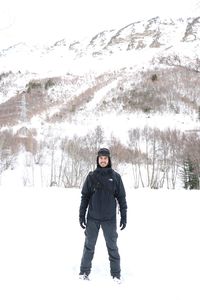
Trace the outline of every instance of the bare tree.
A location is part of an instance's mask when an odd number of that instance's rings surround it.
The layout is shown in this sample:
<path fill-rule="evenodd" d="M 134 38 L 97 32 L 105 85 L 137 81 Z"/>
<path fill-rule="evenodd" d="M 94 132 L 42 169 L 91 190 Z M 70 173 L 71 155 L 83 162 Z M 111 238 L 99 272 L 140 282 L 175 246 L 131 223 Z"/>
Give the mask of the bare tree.
<path fill-rule="evenodd" d="M 82 183 L 84 175 L 86 171 L 87 166 L 84 159 L 82 155 L 83 148 L 82 147 L 82 139 L 74 135 L 73 139 L 69 140 L 65 143 L 65 147 L 66 157 L 64 162 L 64 166 L 62 178 L 62 181 L 65 187 L 80 187 Z"/>
<path fill-rule="evenodd" d="M 140 182 L 143 188 L 145 185 L 142 174 L 142 170 L 141 169 L 143 162 L 144 158 L 144 154 L 142 153 L 141 146 L 142 146 L 141 141 L 141 132 L 139 128 L 135 128 L 137 129 L 133 129 L 129 130 L 128 134 L 129 136 L 129 141 L 128 145 L 129 149 L 129 162 L 131 163 L 133 175 L 133 179 L 134 187 L 137 188 L 140 186 Z"/>
<path fill-rule="evenodd" d="M 82 147 L 83 151 L 82 152 L 82 156 L 85 161 L 88 165 L 88 169 L 90 169 L 94 170 L 96 166 L 96 159 L 97 153 L 99 149 L 103 143 L 105 138 L 104 136 L 104 132 L 101 126 L 97 126 L 94 130 L 89 132 L 82 140 Z"/>

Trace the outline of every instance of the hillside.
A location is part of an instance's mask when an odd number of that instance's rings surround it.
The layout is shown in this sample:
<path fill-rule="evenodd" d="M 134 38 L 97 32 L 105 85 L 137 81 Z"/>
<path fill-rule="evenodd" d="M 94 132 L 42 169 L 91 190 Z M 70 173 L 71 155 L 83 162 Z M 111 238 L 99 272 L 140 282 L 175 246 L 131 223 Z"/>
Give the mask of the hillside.
<path fill-rule="evenodd" d="M 137 150 L 144 164 L 144 157 L 148 156 L 144 147 L 148 135 L 153 136 L 158 129 L 156 141 L 161 149 L 159 135 L 168 136 L 167 140 L 170 145 L 175 145 L 180 155 L 179 145 L 184 142 L 184 152 L 180 157 L 176 157 L 179 165 L 189 150 L 188 141 L 183 134 L 190 132 L 198 132 L 200 117 L 200 101 L 199 97 L 200 77 L 199 43 L 200 39 L 200 18 L 174 19 L 162 19 L 156 18 L 133 23 L 117 29 L 98 33 L 94 36 L 80 41 L 71 41 L 63 39 L 45 47 L 31 46 L 21 43 L 0 50 L 0 89 L 1 165 L 0 174 L 10 168 L 14 170 L 19 163 L 20 152 L 30 156 L 28 165 L 46 166 L 44 173 L 48 173 L 47 185 L 55 181 L 63 184 L 63 176 L 69 178 L 71 171 L 62 166 L 62 171 L 52 171 L 52 159 L 56 169 L 60 169 L 63 153 L 67 155 L 66 161 L 80 159 L 83 148 L 87 148 L 92 157 L 100 144 L 109 145 L 122 162 L 139 166 L 134 154 L 131 159 L 128 152 Z M 90 160 L 86 165 L 81 167 L 81 174 L 76 175 L 80 178 L 69 184 L 75 186 L 81 184 L 83 176 L 91 165 Z M 151 147 L 150 159 L 145 158 L 146 164 L 152 166 L 155 149 Z M 142 184 L 157 187 L 161 184 L 154 184 L 155 177 Z M 162 169 L 166 179 L 167 165 L 161 167 L 159 161 L 159 170 Z M 170 136 L 177 135 L 176 142 L 170 142 Z M 138 130 L 137 138 L 130 138 Z M 192 141 L 198 140 L 198 136 L 192 136 Z M 27 180 L 29 185 L 33 185 L 33 180 Z M 81 157 L 83 164 L 88 159 Z M 135 186 L 144 181 L 141 178 Z M 161 161 L 165 158 L 162 150 Z M 76 159 L 73 152 L 78 152 Z M 76 151 L 69 150 L 75 146 Z M 171 155 L 167 160 L 172 161 Z M 175 187 L 174 183 L 168 185 Z"/>

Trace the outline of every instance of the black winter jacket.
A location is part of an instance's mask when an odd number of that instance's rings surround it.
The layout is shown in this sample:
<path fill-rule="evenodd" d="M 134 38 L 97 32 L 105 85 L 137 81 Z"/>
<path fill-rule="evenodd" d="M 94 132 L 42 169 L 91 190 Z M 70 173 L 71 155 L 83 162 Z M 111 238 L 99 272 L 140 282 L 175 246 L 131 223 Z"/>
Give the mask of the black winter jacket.
<path fill-rule="evenodd" d="M 127 206 L 126 199 L 126 195 L 123 183 L 120 175 L 115 171 L 111 168 L 103 168 L 97 167 L 94 171 L 89 173 L 84 183 L 82 190 L 81 204 L 80 206 L 79 217 L 85 217 L 87 211 L 87 218 L 101 221 L 114 220 L 116 219 L 116 207 L 118 202 L 120 210 L 121 215 L 126 221 Z"/>

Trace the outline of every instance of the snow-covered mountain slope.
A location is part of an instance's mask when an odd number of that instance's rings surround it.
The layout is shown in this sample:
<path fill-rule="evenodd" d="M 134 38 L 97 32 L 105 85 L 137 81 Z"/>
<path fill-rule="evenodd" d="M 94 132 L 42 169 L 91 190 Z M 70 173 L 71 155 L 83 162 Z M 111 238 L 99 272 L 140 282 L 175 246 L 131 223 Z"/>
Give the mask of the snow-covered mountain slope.
<path fill-rule="evenodd" d="M 141 185 L 158 188 L 164 185 L 175 188 L 174 165 L 167 166 L 163 163 L 174 161 L 177 172 L 185 153 L 180 152 L 184 141 L 184 149 L 189 149 L 185 134 L 199 131 L 200 115 L 200 41 L 199 18 L 177 19 L 161 19 L 157 17 L 152 19 L 133 23 L 117 29 L 105 31 L 79 41 L 63 39 L 47 46 L 30 46 L 22 42 L 0 51 L 0 181 L 9 172 L 20 178 L 22 184 L 34 186 L 40 177 L 40 186 L 52 185 L 55 181 L 58 186 L 80 186 L 85 174 L 92 163 L 87 157 L 93 157 L 99 145 L 109 146 L 117 159 L 126 163 L 126 177 L 132 175 L 135 188 Z M 153 172 L 150 182 L 149 165 L 156 158 L 157 173 Z M 174 144 L 176 148 L 176 159 L 170 155 L 166 161 L 166 149 L 172 149 L 170 153 L 174 154 Z M 144 144 L 153 142 L 157 134 L 157 148 Z M 198 138 L 193 136 L 192 144 L 198 145 Z M 183 186 L 179 175 L 177 186 Z M 139 173 L 142 161 L 144 174 Z M 78 167 L 73 165 L 76 161 L 80 164 Z M 193 157 L 198 150 L 194 148 Z M 83 157 L 84 151 L 89 155 Z M 134 173 L 131 164 L 136 168 Z M 130 160 L 130 150 L 132 155 Z M 138 152 L 140 157 L 138 162 Z"/>
<path fill-rule="evenodd" d="M 13 45 L 6 49 L 0 49 L 0 59 L 1 71 L 20 71 L 24 70 L 40 72 L 41 76 L 43 71 L 54 73 L 59 72 L 59 76 L 69 71 L 80 72 L 82 71 L 87 72 L 92 69 L 96 71 L 98 70 L 97 66 L 91 58 L 96 56 L 101 61 L 107 58 L 112 61 L 112 57 L 120 54 L 118 52 L 124 52 L 124 56 L 129 56 L 131 50 L 140 50 L 148 49 L 149 57 L 160 51 L 177 51 L 181 49 L 182 54 L 187 53 L 190 55 L 198 55 L 198 51 L 200 36 L 200 18 L 176 19 L 161 19 L 157 17 L 152 19 L 139 21 L 125 26 L 125 27 L 113 30 L 101 32 L 94 36 L 78 41 L 73 41 L 68 39 L 64 39 L 56 42 L 52 45 L 48 45 L 44 47 L 34 46 L 30 47 L 24 43 Z M 119 60 L 115 61 L 115 67 L 118 67 Z M 140 56 L 144 56 L 145 52 L 140 52 Z M 132 56 L 136 55 L 135 51 Z M 105 69 L 108 66 L 104 65 Z M 121 59 L 123 55 L 121 54 Z"/>
<path fill-rule="evenodd" d="M 76 133 L 86 132 L 96 125 L 102 125 L 110 135 L 114 131 L 123 138 L 131 127 L 155 126 L 177 128 L 185 130 L 199 128 L 199 107 L 200 103 L 199 94 L 200 78 L 199 74 L 200 32 L 200 18 L 174 19 L 162 19 L 158 17 L 152 19 L 139 21 L 120 28 L 98 33 L 94 36 L 80 41 L 61 40 L 45 47 L 29 46 L 24 43 L 13 45 L 6 49 L 1 49 L 0 54 L 0 119 L 1 129 L 9 127 L 16 131 L 22 127 L 34 128 L 39 135 L 44 135 L 47 128 L 59 128 L 64 135 L 62 128 L 69 128 L 68 135 Z M 109 120 L 112 114 L 112 124 Z"/>

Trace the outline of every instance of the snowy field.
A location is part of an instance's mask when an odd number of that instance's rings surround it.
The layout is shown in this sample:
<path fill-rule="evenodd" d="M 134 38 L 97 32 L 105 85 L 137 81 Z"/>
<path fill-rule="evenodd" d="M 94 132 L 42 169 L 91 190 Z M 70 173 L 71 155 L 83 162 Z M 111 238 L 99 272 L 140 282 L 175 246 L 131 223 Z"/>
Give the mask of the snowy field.
<path fill-rule="evenodd" d="M 121 299 L 186 300 L 200 300 L 200 206 L 199 191 L 171 190 L 153 190 L 145 189 L 137 190 L 131 189 L 127 190 L 128 213 L 128 225 L 124 231 L 119 231 L 118 245 L 120 251 L 123 282 L 120 286 L 111 280 L 109 272 L 109 263 L 104 240 L 101 232 L 97 242 L 90 282 L 85 282 L 78 279 L 79 268 L 84 240 L 84 232 L 79 225 L 78 218 L 78 213 L 80 201 L 80 189 L 42 188 L 1 188 L 0 190 L 1 197 L 0 202 L 0 300 L 11 300 L 48 300 L 79 299 L 83 300 L 104 299 Z"/>

